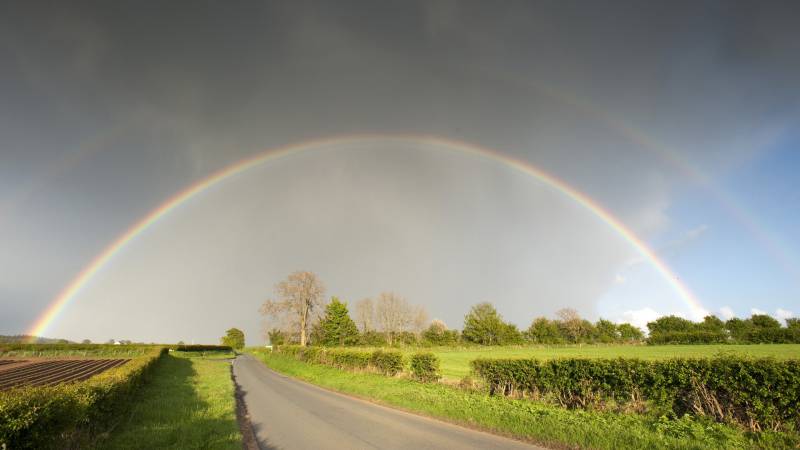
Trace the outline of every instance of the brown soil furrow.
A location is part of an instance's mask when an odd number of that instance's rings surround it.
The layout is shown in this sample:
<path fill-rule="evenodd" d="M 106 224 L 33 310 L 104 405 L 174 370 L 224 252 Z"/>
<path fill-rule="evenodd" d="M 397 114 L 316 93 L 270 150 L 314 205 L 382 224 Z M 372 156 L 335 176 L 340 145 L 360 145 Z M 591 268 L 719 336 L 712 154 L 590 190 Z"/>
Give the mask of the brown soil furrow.
<path fill-rule="evenodd" d="M 118 365 L 118 360 L 98 360 L 99 362 L 90 366 L 82 368 L 80 371 L 74 371 L 65 376 L 47 384 L 56 384 L 64 382 L 68 382 L 84 380 L 103 372 Z M 122 361 L 127 362 L 127 359 Z"/>
<path fill-rule="evenodd" d="M 21 374 L 17 374 L 13 377 L 3 377 L 0 381 L 0 388 L 4 388 L 16 385 L 26 385 L 35 384 L 41 380 L 46 380 L 65 372 L 70 372 L 74 369 L 90 364 L 89 362 L 84 362 L 78 361 L 76 362 L 64 362 L 61 364 L 50 364 L 39 368 L 39 370 L 31 371 Z"/>
<path fill-rule="evenodd" d="M 24 362 L 24 360 L 20 361 L 22 360 L 4 359 L 0 359 L 0 366 L 3 365 L 12 364 L 22 362 Z"/>
<path fill-rule="evenodd" d="M 38 386 L 43 385 L 52 385 L 66 382 L 84 380 L 110 369 L 126 364 L 130 359 L 93 359 L 91 360 L 56 360 L 37 362 L 30 365 L 0 373 L 0 390 L 26 385 Z"/>
<path fill-rule="evenodd" d="M 68 368 L 63 368 L 57 367 L 53 368 L 47 372 L 23 381 L 24 384 L 33 385 L 56 384 L 62 381 L 70 381 L 75 376 L 72 374 L 79 374 L 87 370 L 89 370 L 97 364 L 92 361 L 88 361 L 81 364 L 74 365 Z"/>
<path fill-rule="evenodd" d="M 65 369 L 84 362 L 79 360 L 69 361 L 63 361 L 57 360 L 55 361 L 48 361 L 38 362 L 12 370 L 10 370 L 0 373 L 0 384 L 1 384 L 23 378 L 35 376 L 40 373 L 48 372 L 54 369 Z"/>

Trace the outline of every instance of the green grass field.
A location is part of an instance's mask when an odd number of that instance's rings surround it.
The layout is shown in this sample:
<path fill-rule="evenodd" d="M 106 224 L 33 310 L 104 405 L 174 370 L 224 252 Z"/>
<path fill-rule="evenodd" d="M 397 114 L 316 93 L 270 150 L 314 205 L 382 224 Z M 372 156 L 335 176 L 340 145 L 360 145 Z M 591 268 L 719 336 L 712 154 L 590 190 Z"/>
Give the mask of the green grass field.
<path fill-rule="evenodd" d="M 153 448 L 242 449 L 241 436 L 236 416 L 234 390 L 227 359 L 233 354 L 206 352 L 205 356 L 197 353 L 172 352 L 161 360 L 152 372 L 149 382 L 140 389 L 132 403 L 130 411 L 117 426 L 107 433 L 107 439 L 98 441 L 98 448 L 107 449 Z"/>
<path fill-rule="evenodd" d="M 759 345 L 668 345 L 658 346 L 636 345 L 605 345 L 518 347 L 498 347 L 436 348 L 429 349 L 440 358 L 442 373 L 446 380 L 458 380 L 469 374 L 471 361 L 478 358 L 530 358 L 547 359 L 567 357 L 598 358 L 614 358 L 621 357 L 654 360 L 675 357 L 708 357 L 728 354 L 758 357 L 774 357 L 780 359 L 793 359 L 800 358 L 800 344 L 763 344 Z M 410 354 L 414 351 L 406 351 Z"/>
<path fill-rule="evenodd" d="M 287 356 L 258 352 L 257 356 L 274 370 L 324 387 L 384 404 L 460 424 L 559 448 L 631 449 L 652 448 L 702 449 L 709 448 L 780 448 L 796 445 L 797 441 L 784 435 L 767 433 L 750 437 L 742 430 L 726 425 L 688 416 L 677 419 L 670 419 L 649 415 L 566 409 L 545 403 L 489 396 L 482 392 L 463 390 L 438 383 L 424 384 L 400 377 L 387 377 L 373 373 L 349 372 L 325 366 L 304 363 Z"/>

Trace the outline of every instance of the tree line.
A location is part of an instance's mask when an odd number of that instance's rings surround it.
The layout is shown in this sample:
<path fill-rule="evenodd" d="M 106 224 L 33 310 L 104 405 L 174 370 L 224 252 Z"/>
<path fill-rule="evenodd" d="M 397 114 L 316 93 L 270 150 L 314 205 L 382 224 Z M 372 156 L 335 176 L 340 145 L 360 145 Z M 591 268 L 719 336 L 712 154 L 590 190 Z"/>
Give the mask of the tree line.
<path fill-rule="evenodd" d="M 288 344 L 334 346 L 363 345 L 367 346 L 418 345 L 446 346 L 460 344 L 501 345 L 546 344 L 617 343 L 641 343 L 646 341 L 652 344 L 685 343 L 734 343 L 800 342 L 800 320 L 788 319 L 786 328 L 770 316 L 756 315 L 744 320 L 735 318 L 724 322 L 714 316 L 707 316 L 700 324 L 675 316 L 665 316 L 647 324 L 650 336 L 646 339 L 642 329 L 627 323 L 616 323 L 602 318 L 594 323 L 582 318 L 576 310 L 569 308 L 558 310 L 555 319 L 536 317 L 526 329 L 520 330 L 515 324 L 505 321 L 492 304 L 485 302 L 472 306 L 466 316 L 461 330 L 451 329 L 441 320 L 430 321 L 425 306 L 411 304 L 405 298 L 390 292 L 381 293 L 374 299 L 366 298 L 354 303 L 352 313 L 347 303 L 334 296 L 326 304 L 324 285 L 313 272 L 295 272 L 275 286 L 276 298 L 267 300 L 259 310 L 267 319 L 267 339 L 274 345 Z"/>
<path fill-rule="evenodd" d="M 753 314 L 749 319 L 743 319 L 735 317 L 724 321 L 713 315 L 708 315 L 700 322 L 694 322 L 674 315 L 661 317 L 647 325 L 650 332 L 648 342 L 655 344 L 701 344 L 724 343 L 800 343 L 800 319 L 796 318 L 785 319 L 786 326 L 782 326 L 778 320 L 766 314 Z"/>

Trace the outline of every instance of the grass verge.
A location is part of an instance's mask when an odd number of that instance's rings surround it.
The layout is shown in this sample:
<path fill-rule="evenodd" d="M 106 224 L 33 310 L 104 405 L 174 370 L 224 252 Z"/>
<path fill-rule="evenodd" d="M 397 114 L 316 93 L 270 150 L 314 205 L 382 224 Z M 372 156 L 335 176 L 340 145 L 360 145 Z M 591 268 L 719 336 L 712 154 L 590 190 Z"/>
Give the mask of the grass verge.
<path fill-rule="evenodd" d="M 98 442 L 97 448 L 108 449 L 153 448 L 169 448 L 242 449 L 241 436 L 237 422 L 234 388 L 230 373 L 230 366 L 223 355 L 187 355 L 182 352 L 174 352 L 164 357 L 153 370 L 149 383 L 141 388 L 132 402 L 130 413 L 109 434 L 106 438 Z"/>
<path fill-rule="evenodd" d="M 557 448 L 636 449 L 645 448 L 670 448 L 693 449 L 718 448 L 786 448 L 797 444 L 784 435 L 767 433 L 752 435 L 733 427 L 687 416 L 679 419 L 671 419 L 635 414 L 625 414 L 597 411 L 571 410 L 532 401 L 491 397 L 482 392 L 467 391 L 440 384 L 423 384 L 403 378 L 390 378 L 370 373 L 353 373 L 325 366 L 308 364 L 277 354 L 255 353 L 267 366 L 277 371 L 317 385 L 409 411 Z"/>

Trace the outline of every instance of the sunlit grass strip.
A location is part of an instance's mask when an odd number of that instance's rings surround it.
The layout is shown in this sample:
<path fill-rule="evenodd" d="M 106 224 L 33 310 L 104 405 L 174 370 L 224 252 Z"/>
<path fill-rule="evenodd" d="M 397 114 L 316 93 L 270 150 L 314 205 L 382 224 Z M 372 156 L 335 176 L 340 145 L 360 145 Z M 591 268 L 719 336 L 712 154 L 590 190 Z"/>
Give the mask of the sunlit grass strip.
<path fill-rule="evenodd" d="M 482 392 L 467 391 L 439 384 L 424 384 L 406 379 L 391 378 L 369 373 L 354 373 L 324 366 L 304 363 L 288 357 L 259 353 L 259 357 L 272 369 L 317 385 L 413 412 L 557 448 L 633 449 L 650 448 L 671 448 L 694 449 L 717 448 L 782 448 L 796 444 L 784 435 L 769 434 L 749 435 L 738 429 L 699 418 L 686 417 L 674 420 L 642 415 L 567 409 L 526 400 L 515 400 L 489 396 Z"/>
<path fill-rule="evenodd" d="M 194 354 L 189 357 L 175 356 L 174 352 L 162 360 L 152 373 L 152 381 L 141 389 L 134 399 L 130 413 L 110 434 L 108 439 L 97 444 L 102 449 L 159 448 L 187 449 L 191 448 L 242 449 L 242 443 L 236 416 L 234 390 L 229 363 L 219 358 L 232 354 L 216 354 L 207 359 Z"/>

